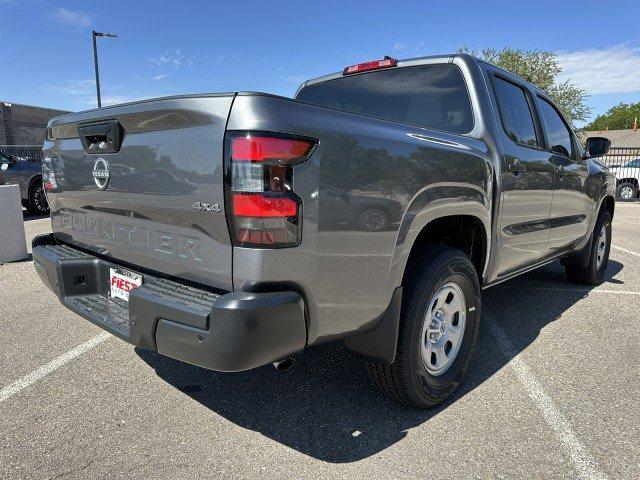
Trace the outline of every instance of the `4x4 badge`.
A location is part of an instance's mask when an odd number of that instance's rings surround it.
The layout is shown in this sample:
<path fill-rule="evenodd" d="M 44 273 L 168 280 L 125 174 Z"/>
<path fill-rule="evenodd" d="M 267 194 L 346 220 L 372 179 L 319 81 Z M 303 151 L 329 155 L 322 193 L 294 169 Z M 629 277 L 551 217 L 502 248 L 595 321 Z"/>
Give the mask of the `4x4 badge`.
<path fill-rule="evenodd" d="M 197 202 L 192 205 L 193 210 L 208 212 L 220 213 L 221 211 L 219 204 L 215 203 L 216 204 L 212 204 L 201 202 Z"/>

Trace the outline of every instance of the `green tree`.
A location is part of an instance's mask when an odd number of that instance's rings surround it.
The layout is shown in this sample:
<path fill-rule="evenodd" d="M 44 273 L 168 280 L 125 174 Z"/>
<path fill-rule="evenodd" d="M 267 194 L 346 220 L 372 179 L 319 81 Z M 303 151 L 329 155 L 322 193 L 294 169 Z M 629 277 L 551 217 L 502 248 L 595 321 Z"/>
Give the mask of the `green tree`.
<path fill-rule="evenodd" d="M 640 102 L 632 104 L 621 103 L 611 108 L 605 113 L 596 117 L 591 123 L 584 127 L 585 130 L 628 129 L 632 128 L 633 124 L 636 119 L 640 119 Z"/>
<path fill-rule="evenodd" d="M 587 120 L 591 109 L 586 105 L 586 93 L 568 80 L 561 82 L 556 79 L 563 69 L 558 63 L 556 54 L 550 51 L 504 48 L 500 50 L 493 48 L 477 51 L 471 50 L 466 47 L 460 47 L 459 52 L 473 55 L 523 78 L 547 93 L 564 116 L 571 123 Z"/>

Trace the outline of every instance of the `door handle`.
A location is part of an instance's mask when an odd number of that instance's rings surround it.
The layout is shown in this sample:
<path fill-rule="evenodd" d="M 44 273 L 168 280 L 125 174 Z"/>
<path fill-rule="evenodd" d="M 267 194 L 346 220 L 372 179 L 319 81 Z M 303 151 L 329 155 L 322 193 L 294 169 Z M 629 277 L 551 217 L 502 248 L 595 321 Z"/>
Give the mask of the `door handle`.
<path fill-rule="evenodd" d="M 516 174 L 527 171 L 526 165 L 525 165 L 518 160 L 515 160 L 514 163 L 508 165 L 508 170 Z"/>

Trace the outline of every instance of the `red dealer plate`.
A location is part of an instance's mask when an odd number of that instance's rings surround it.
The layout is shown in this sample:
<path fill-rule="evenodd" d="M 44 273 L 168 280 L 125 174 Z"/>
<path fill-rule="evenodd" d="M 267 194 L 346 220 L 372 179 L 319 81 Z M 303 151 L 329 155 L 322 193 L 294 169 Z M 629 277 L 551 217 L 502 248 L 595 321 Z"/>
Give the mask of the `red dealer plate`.
<path fill-rule="evenodd" d="M 129 298 L 129 292 L 134 289 L 142 285 L 143 281 L 143 276 L 123 269 L 118 269 L 110 268 L 110 298 L 119 298 L 128 302 Z"/>

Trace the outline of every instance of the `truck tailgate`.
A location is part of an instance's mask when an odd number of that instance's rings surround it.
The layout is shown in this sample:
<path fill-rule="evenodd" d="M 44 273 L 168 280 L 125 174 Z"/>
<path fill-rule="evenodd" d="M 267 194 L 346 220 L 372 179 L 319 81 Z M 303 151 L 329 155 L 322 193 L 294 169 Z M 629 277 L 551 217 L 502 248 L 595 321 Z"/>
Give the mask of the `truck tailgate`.
<path fill-rule="evenodd" d="M 232 290 L 232 249 L 225 217 L 223 174 L 223 143 L 226 123 L 235 94 L 222 94 L 163 98 L 88 111 L 56 118 L 50 122 L 49 138 L 44 145 L 43 178 L 50 202 L 53 232 L 59 240 L 82 247 L 123 263 L 226 290 Z"/>

